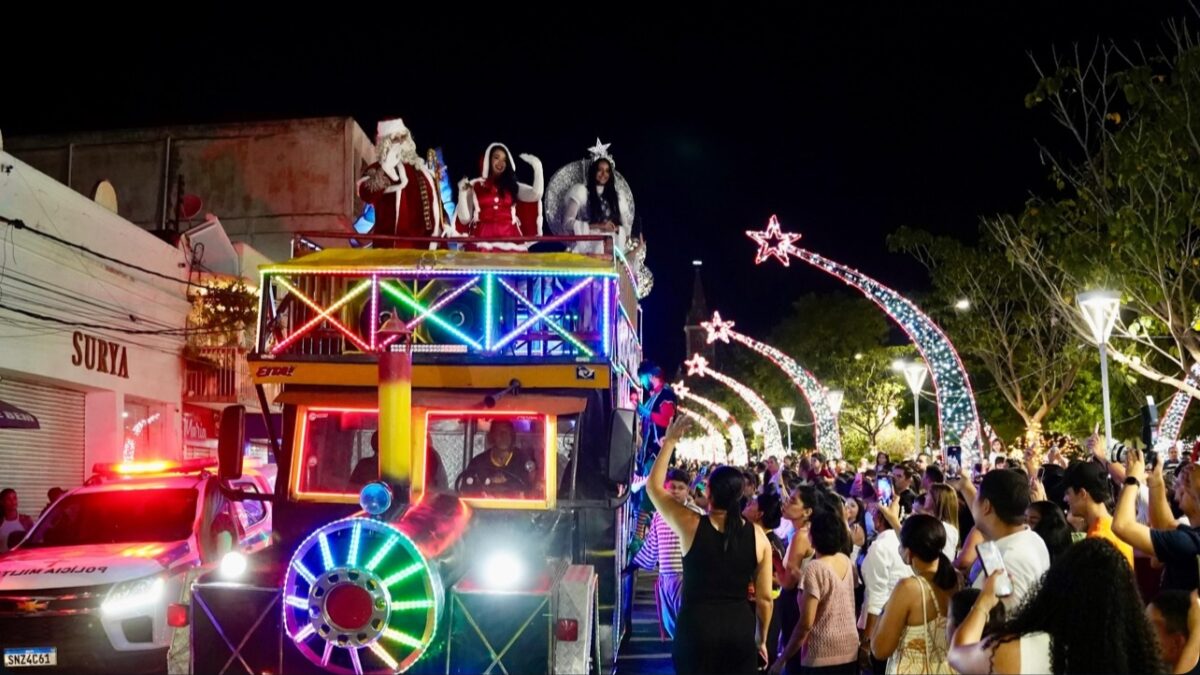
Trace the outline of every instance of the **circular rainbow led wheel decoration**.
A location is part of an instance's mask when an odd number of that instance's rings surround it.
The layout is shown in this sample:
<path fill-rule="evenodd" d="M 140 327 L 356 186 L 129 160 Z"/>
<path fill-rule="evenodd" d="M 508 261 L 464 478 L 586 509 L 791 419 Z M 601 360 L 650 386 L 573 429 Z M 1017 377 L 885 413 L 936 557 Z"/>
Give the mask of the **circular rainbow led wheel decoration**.
<path fill-rule="evenodd" d="M 418 661 L 432 642 L 443 607 L 442 587 L 436 572 L 409 538 L 386 522 L 362 518 L 348 518 L 324 525 L 300 544 L 288 565 L 284 586 L 284 624 L 287 635 L 311 663 L 338 675 L 402 673 Z"/>

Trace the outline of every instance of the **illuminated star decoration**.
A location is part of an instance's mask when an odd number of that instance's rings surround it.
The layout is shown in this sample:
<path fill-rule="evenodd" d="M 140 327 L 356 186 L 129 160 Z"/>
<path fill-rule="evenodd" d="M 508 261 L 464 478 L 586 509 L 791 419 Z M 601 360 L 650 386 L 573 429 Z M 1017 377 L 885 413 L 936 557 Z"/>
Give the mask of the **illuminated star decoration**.
<path fill-rule="evenodd" d="M 785 266 L 790 266 L 790 256 L 796 249 L 794 243 L 801 238 L 800 234 L 782 232 L 780 223 L 776 215 L 771 215 L 766 231 L 746 231 L 747 236 L 759 244 L 759 248 L 756 258 L 756 264 L 760 264 L 773 256 Z"/>
<path fill-rule="evenodd" d="M 697 375 L 703 376 L 708 371 L 708 362 L 705 357 L 698 353 L 683 364 L 687 367 L 687 372 L 688 376 Z"/>
<path fill-rule="evenodd" d="M 690 388 L 686 386 L 684 382 L 681 380 L 672 385 L 672 389 L 678 396 L 683 397 L 687 397 L 691 392 Z"/>
<path fill-rule="evenodd" d="M 612 143 L 602 143 L 599 137 L 596 138 L 596 144 L 588 149 L 593 160 L 602 159 L 610 159 L 608 149 Z"/>
<path fill-rule="evenodd" d="M 730 332 L 736 323 L 732 321 L 722 321 L 719 311 L 715 311 L 711 321 L 702 321 L 701 325 L 707 332 L 707 343 L 711 344 L 719 339 L 726 344 L 730 343 Z"/>

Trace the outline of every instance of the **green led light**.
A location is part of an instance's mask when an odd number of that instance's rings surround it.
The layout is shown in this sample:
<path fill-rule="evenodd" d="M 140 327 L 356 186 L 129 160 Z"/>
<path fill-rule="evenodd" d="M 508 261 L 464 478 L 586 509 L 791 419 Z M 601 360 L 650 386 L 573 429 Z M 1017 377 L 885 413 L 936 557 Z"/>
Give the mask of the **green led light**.
<path fill-rule="evenodd" d="M 370 560 L 365 569 L 372 572 L 380 563 L 384 558 L 400 540 L 399 535 L 392 535 Z"/>
<path fill-rule="evenodd" d="M 390 587 L 414 575 L 424 569 L 424 565 L 420 562 L 416 562 L 383 580 L 384 587 Z"/>
<path fill-rule="evenodd" d="M 423 600 L 394 601 L 389 604 L 392 611 L 407 611 L 417 609 L 427 609 L 433 607 L 433 601 L 427 599 Z"/>
<path fill-rule="evenodd" d="M 411 648 L 418 649 L 422 647 L 422 643 L 418 640 L 407 634 L 389 627 L 383 632 L 383 636 L 389 639 Z"/>

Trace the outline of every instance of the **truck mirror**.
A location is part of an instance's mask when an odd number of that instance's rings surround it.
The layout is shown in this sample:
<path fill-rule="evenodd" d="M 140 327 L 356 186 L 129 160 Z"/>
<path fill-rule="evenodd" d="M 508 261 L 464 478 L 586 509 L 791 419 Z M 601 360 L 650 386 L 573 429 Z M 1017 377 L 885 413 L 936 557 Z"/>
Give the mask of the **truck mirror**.
<path fill-rule="evenodd" d="M 608 454 L 608 479 L 615 483 L 628 483 L 631 477 L 632 465 L 636 452 L 636 445 L 637 437 L 635 431 L 636 411 L 629 409 L 615 409 L 612 414 L 610 429 L 610 442 Z"/>
<path fill-rule="evenodd" d="M 227 406 L 222 412 L 218 444 L 219 478 L 226 480 L 234 480 L 242 477 L 244 456 L 244 424 L 246 412 L 244 405 Z"/>

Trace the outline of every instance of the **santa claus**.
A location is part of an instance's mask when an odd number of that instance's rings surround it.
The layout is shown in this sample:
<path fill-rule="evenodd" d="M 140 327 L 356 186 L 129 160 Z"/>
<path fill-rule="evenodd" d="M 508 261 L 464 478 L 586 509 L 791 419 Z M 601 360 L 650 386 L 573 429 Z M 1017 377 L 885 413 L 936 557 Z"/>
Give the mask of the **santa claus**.
<path fill-rule="evenodd" d="M 540 160 L 533 155 L 521 154 L 519 158 L 531 166 L 533 173 L 533 185 L 518 182 L 516 175 L 516 162 L 505 144 L 495 143 L 488 146 L 484 156 L 481 177 L 468 181 L 464 179 L 459 185 L 458 207 L 454 219 L 454 226 L 458 234 L 481 239 L 540 236 L 542 229 L 542 198 L 544 191 L 543 169 Z M 529 243 L 482 241 L 474 246 L 482 250 L 528 250 Z"/>
<path fill-rule="evenodd" d="M 426 237 L 443 236 L 445 225 L 440 195 L 435 178 L 419 155 L 411 134 L 401 119 L 382 120 L 377 126 L 376 149 L 377 162 L 370 165 L 357 185 L 359 197 L 374 207 L 376 222 L 370 234 L 402 237 Z M 418 243 L 375 240 L 372 245 L 377 248 L 390 247 L 413 248 L 424 247 Z"/>

